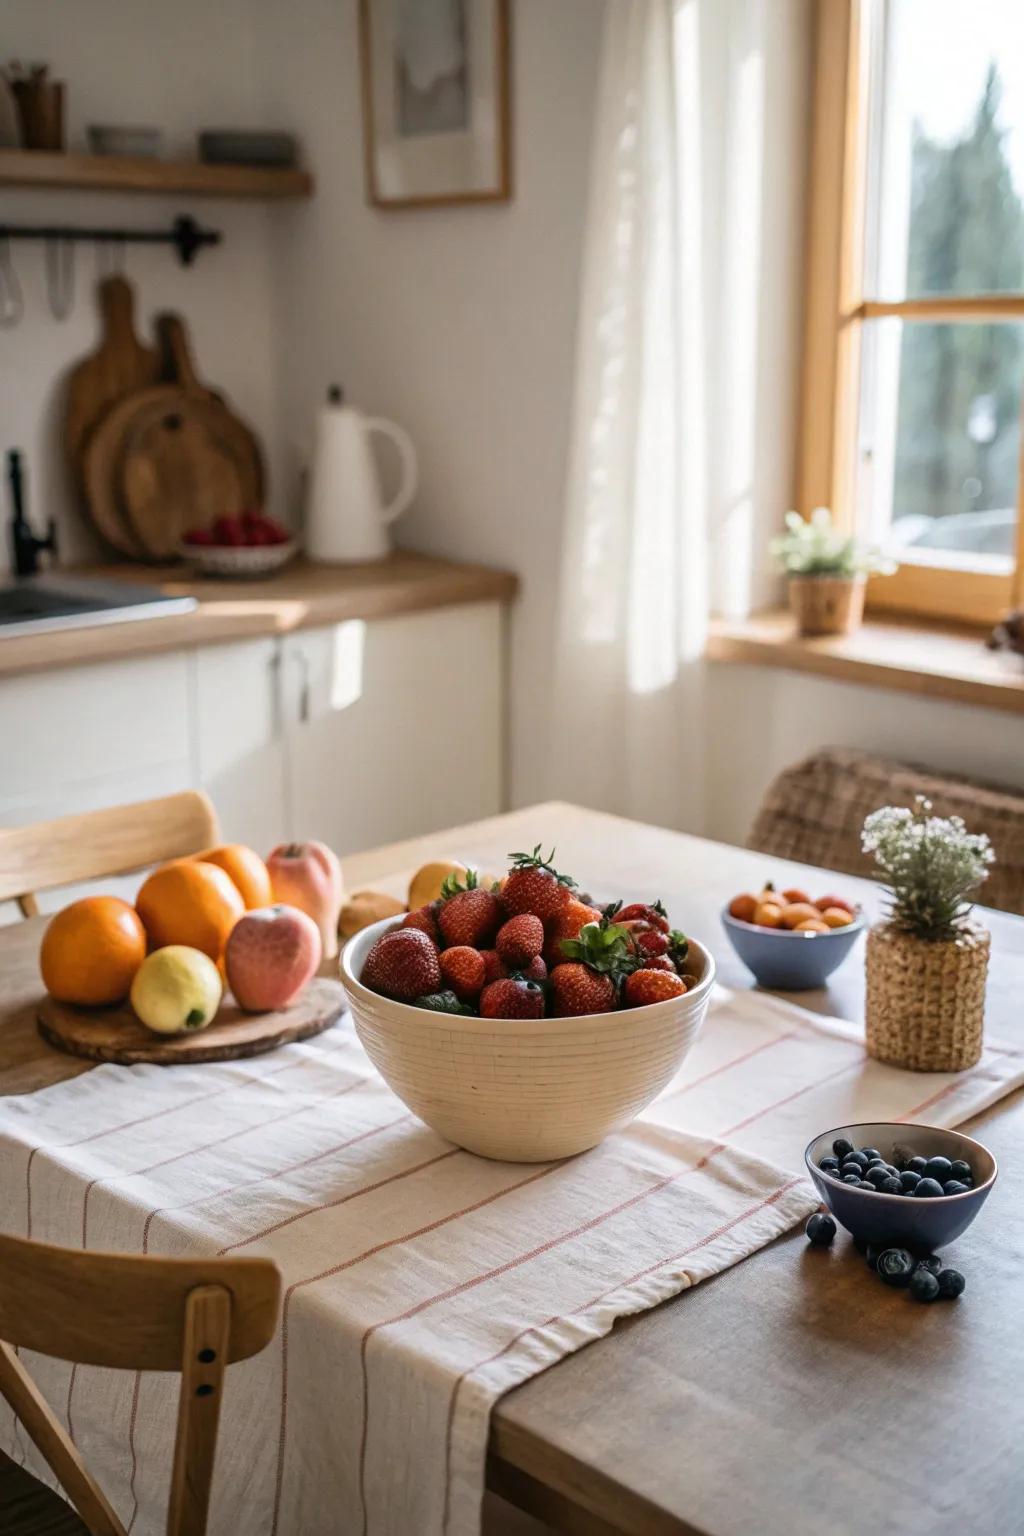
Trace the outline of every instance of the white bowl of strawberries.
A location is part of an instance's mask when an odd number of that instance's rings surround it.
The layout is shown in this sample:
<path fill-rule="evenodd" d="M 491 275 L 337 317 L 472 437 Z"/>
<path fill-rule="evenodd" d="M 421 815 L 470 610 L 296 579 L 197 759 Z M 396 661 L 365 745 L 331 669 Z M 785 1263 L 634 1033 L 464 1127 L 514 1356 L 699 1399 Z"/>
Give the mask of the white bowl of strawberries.
<path fill-rule="evenodd" d="M 247 510 L 237 515 L 218 517 L 209 528 L 191 528 L 182 538 L 181 553 L 203 574 L 219 577 L 251 579 L 266 575 L 283 567 L 297 552 L 297 544 L 283 526 L 262 511 Z"/>
<path fill-rule="evenodd" d="M 477 1154 L 514 1162 L 546 1161 L 580 1153 L 630 1122 L 674 1076 L 701 1028 L 713 986 L 715 963 L 702 945 L 672 930 L 661 903 L 597 908 L 574 894 L 574 885 L 539 850 L 513 856 L 510 871 L 500 885 L 479 884 L 474 873 L 447 881 L 438 900 L 403 917 L 374 923 L 352 937 L 341 956 L 341 973 L 360 1040 L 382 1077 L 410 1109 L 445 1138 Z"/>

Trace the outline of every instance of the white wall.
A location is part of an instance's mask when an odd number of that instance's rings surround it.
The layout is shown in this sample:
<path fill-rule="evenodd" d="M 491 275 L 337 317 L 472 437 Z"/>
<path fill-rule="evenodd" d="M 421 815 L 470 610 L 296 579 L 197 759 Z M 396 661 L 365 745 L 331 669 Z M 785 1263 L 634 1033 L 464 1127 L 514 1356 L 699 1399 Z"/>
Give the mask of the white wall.
<path fill-rule="evenodd" d="M 327 383 L 337 378 L 363 408 L 391 416 L 408 429 L 419 446 L 422 485 L 413 510 L 398 527 L 398 539 L 414 547 L 515 569 L 523 578 L 523 594 L 512 619 L 512 796 L 521 803 L 541 795 L 541 702 L 550 668 L 587 172 L 602 0 L 517 0 L 513 8 L 514 199 L 506 205 L 391 212 L 367 207 L 364 195 L 355 0 L 262 0 L 273 68 L 268 84 L 270 101 L 301 130 L 318 183 L 314 203 L 275 225 L 275 293 L 279 325 L 280 393 L 288 442 L 300 448 Z"/>
<path fill-rule="evenodd" d="M 84 148 L 88 123 L 152 124 L 164 130 L 166 154 L 194 157 L 197 127 L 262 125 L 271 121 L 262 95 L 264 75 L 259 28 L 251 24 L 248 1 L 159 0 L 4 0 L 1 35 L 3 59 L 45 60 L 67 84 L 68 148 Z M 277 211 L 264 205 L 169 197 L 4 190 L 0 197 L 3 221 L 160 227 L 184 211 L 225 234 L 222 246 L 201 251 L 193 268 L 182 268 L 168 247 L 128 247 L 126 272 L 137 288 L 139 329 L 148 330 L 150 315 L 163 308 L 179 309 L 190 325 L 201 376 L 225 391 L 236 408 L 252 423 L 269 451 L 272 502 L 279 504 L 282 487 L 278 469 L 276 379 L 273 357 L 268 228 Z M 53 319 L 47 305 L 43 245 L 18 242 L 10 247 L 27 311 L 18 328 L 0 331 L 0 449 L 18 445 L 26 452 L 31 512 L 39 527 L 48 515 L 57 516 L 63 558 L 90 558 L 98 549 L 70 492 L 61 444 L 62 380 L 71 365 L 95 346 L 99 330 L 94 298 L 97 261 L 92 245 L 76 246 L 76 296 L 73 314 L 63 322 Z M 9 568 L 6 537 L 0 552 L 0 571 Z"/>

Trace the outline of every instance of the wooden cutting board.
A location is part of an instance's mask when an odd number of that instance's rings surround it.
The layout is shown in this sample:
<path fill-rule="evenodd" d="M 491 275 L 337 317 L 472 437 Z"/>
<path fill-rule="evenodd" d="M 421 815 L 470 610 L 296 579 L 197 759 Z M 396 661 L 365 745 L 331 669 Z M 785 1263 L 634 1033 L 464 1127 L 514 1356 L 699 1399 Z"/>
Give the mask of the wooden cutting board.
<path fill-rule="evenodd" d="M 90 514 L 102 535 L 119 551 L 134 558 L 165 559 L 176 555 L 182 534 L 191 526 L 208 526 L 219 516 L 262 504 L 263 476 L 258 446 L 252 432 L 211 392 L 200 385 L 192 365 L 185 326 L 178 316 L 163 316 L 158 323 L 166 374 L 173 382 L 155 385 L 123 397 L 109 409 L 86 442 L 83 457 L 83 477 Z"/>
<path fill-rule="evenodd" d="M 64 440 L 75 483 L 82 486 L 82 454 L 88 437 L 111 406 L 128 394 L 160 381 L 162 363 L 160 352 L 141 343 L 134 330 L 134 289 L 122 276 L 109 276 L 97 285 L 97 295 L 101 319 L 101 339 L 97 351 L 81 360 L 72 370 L 67 382 L 64 434 Z"/>
<path fill-rule="evenodd" d="M 313 980 L 297 1003 L 285 1010 L 256 1014 L 241 1011 L 227 992 L 214 1022 L 205 1029 L 188 1035 L 167 1036 L 153 1033 L 140 1024 L 127 1004 L 111 1009 L 82 1009 L 45 997 L 37 1007 L 37 1022 L 40 1034 L 49 1044 L 71 1055 L 97 1061 L 129 1065 L 146 1062 L 167 1065 L 233 1060 L 263 1054 L 285 1044 L 307 1039 L 333 1026 L 345 1008 L 345 994 L 339 982 L 323 978 Z"/>

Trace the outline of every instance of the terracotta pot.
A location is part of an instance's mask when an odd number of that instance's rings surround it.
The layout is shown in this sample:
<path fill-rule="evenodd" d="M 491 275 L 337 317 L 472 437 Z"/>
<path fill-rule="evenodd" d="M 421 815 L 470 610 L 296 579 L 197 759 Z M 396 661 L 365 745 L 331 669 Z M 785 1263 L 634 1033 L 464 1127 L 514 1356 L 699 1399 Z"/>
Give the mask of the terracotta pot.
<path fill-rule="evenodd" d="M 796 576 L 789 579 L 789 603 L 798 623 L 800 633 L 806 635 L 845 634 L 852 633 L 860 626 L 863 616 L 866 582 L 864 577 L 847 578 L 830 576 Z"/>
<path fill-rule="evenodd" d="M 990 934 L 978 923 L 970 922 L 955 939 L 931 942 L 881 923 L 870 931 L 867 939 L 865 1023 L 867 1051 L 878 1060 L 912 1070 L 946 1072 L 965 1070 L 976 1064 L 982 1054 L 985 992 L 990 949 Z"/>

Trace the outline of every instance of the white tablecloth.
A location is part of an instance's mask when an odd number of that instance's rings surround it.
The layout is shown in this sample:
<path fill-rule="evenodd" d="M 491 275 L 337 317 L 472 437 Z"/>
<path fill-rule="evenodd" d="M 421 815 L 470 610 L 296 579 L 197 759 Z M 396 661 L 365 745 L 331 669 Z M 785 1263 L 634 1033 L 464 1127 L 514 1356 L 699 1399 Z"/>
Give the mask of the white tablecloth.
<path fill-rule="evenodd" d="M 76 1247 L 167 1254 L 261 1253 L 274 1257 L 284 1273 L 285 1297 L 280 1332 L 265 1352 L 228 1373 L 212 1521 L 214 1536 L 246 1530 L 247 1536 L 472 1536 L 478 1529 L 489 1411 L 500 1394 L 608 1330 L 616 1317 L 652 1306 L 743 1258 L 807 1215 L 817 1202 L 801 1168 L 802 1146 L 822 1128 L 856 1119 L 960 1121 L 1024 1081 L 1024 1056 L 995 1044 L 975 1071 L 953 1079 L 903 1073 L 865 1059 L 861 1031 L 764 995 L 718 991 L 700 1040 L 678 1077 L 638 1124 L 589 1153 L 561 1164 L 529 1166 L 490 1162 L 453 1148 L 411 1116 L 376 1076 L 347 1021 L 319 1039 L 252 1062 L 173 1069 L 105 1067 L 27 1098 L 0 1101 L 0 1193 L 3 1229 Z M 176 1379 L 107 1372 L 28 1356 L 29 1365 L 136 1536 L 162 1531 L 174 1422 Z M 41 1462 L 8 1412 L 0 1417 L 0 1444 L 38 1473 Z"/>

